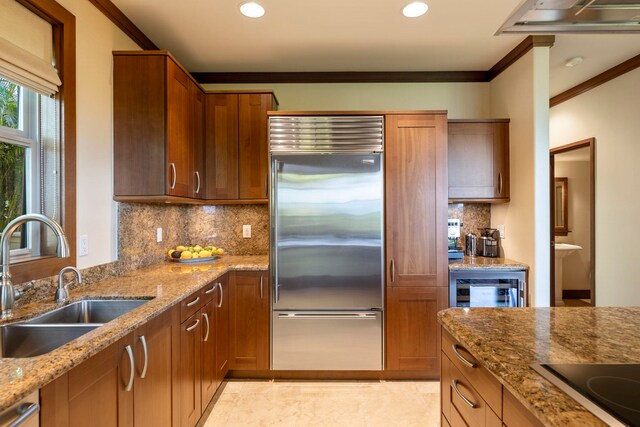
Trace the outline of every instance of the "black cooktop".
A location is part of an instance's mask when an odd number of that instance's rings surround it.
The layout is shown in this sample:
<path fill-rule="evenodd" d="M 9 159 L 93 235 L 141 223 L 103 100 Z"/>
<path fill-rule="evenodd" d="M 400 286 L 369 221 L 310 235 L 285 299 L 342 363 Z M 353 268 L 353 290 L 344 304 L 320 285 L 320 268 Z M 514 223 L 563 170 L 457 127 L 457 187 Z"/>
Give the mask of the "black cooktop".
<path fill-rule="evenodd" d="M 611 425 L 640 426 L 640 364 L 542 364 L 532 366 L 535 370 L 564 391 L 604 421 Z"/>

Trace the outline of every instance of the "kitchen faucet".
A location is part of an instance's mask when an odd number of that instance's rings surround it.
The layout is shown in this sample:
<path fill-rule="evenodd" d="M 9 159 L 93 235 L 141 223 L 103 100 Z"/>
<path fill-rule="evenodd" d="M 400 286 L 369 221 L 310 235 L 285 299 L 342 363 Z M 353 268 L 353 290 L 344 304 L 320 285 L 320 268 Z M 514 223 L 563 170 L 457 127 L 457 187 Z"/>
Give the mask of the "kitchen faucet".
<path fill-rule="evenodd" d="M 77 278 L 77 283 L 80 284 L 82 283 L 82 276 L 79 270 L 72 266 L 67 266 L 60 270 L 58 277 L 58 286 L 55 295 L 54 302 L 60 303 L 67 302 L 69 295 L 68 286 L 64 284 L 64 273 L 68 271 L 72 271 L 76 274 Z"/>
<path fill-rule="evenodd" d="M 70 252 L 69 245 L 62 228 L 57 222 L 40 214 L 26 214 L 18 217 L 11 221 L 4 229 L 0 238 L 0 248 L 2 255 L 2 282 L 0 286 L 0 318 L 6 318 L 11 316 L 16 294 L 11 280 L 10 267 L 10 241 L 13 234 L 19 227 L 28 222 L 33 221 L 40 222 L 48 226 L 52 229 L 57 239 L 57 248 L 56 253 L 58 258 L 66 258 L 70 256 Z"/>

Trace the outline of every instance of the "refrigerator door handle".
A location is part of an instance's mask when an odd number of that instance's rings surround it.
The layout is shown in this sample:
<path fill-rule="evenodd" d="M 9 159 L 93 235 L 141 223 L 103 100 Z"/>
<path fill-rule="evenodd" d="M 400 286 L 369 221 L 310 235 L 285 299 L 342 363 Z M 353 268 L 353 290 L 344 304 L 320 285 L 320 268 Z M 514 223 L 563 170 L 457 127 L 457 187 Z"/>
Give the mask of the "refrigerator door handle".
<path fill-rule="evenodd" d="M 369 312 L 365 313 L 359 312 L 346 312 L 342 313 L 278 313 L 278 319 L 337 319 L 372 320 L 376 320 L 380 312 L 375 312 L 373 313 Z"/>
<path fill-rule="evenodd" d="M 275 230 L 273 234 L 274 260 L 274 278 L 273 282 L 274 290 L 274 304 L 277 304 L 279 300 L 279 290 L 278 292 L 279 285 L 278 280 L 279 276 L 278 247 L 278 232 L 279 228 L 278 213 L 278 176 L 280 169 L 280 161 L 275 159 L 273 161 L 273 170 L 274 170 L 272 182 L 273 186 L 272 192 L 273 196 L 273 206 L 274 224 Z"/>

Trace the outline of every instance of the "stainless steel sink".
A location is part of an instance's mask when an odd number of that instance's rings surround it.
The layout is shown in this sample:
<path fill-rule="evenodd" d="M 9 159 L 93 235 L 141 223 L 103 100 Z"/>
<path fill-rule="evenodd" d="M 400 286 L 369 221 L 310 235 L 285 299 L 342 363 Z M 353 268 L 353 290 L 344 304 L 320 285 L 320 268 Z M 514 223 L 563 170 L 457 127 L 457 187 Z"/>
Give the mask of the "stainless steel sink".
<path fill-rule="evenodd" d="M 0 357 L 7 358 L 16 358 L 33 357 L 47 353 L 116 318 L 132 310 L 149 301 L 148 299 L 136 300 L 82 300 L 64 306 L 25 321 L 10 325 L 0 326 Z"/>
<path fill-rule="evenodd" d="M 82 300 L 67 305 L 46 313 L 24 322 L 26 324 L 99 324 L 106 323 L 128 312 L 149 301 L 150 300 Z"/>
<path fill-rule="evenodd" d="M 63 345 L 100 326 L 99 324 L 85 325 L 40 325 L 16 324 L 0 327 L 0 353 L 3 358 L 16 358 L 33 357 L 47 353 Z"/>

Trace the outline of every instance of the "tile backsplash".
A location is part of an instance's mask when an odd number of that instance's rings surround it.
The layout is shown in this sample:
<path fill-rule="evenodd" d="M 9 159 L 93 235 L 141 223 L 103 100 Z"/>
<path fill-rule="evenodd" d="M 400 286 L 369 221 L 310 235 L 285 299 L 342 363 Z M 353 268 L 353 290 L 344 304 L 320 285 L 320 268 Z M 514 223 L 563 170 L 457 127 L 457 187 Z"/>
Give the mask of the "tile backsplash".
<path fill-rule="evenodd" d="M 480 234 L 478 228 L 490 227 L 491 221 L 491 211 L 490 204 L 472 203 L 474 204 L 448 204 L 448 218 L 456 219 L 460 219 L 462 224 L 461 229 L 460 246 L 464 249 L 465 240 L 464 236 L 468 233 Z"/>
<path fill-rule="evenodd" d="M 214 245 L 225 249 L 225 253 L 231 255 L 267 255 L 269 250 L 269 214 L 268 205 L 240 205 L 208 206 L 128 203 L 118 203 L 118 261 L 88 268 L 82 270 L 84 286 L 146 266 L 163 261 L 166 257 L 169 249 L 178 245 Z M 18 285 L 25 295 L 16 303 L 22 305 L 38 300 L 53 298 L 58 276 L 54 276 Z M 252 238 L 242 239 L 242 227 L 245 223 L 252 226 Z M 160 226 L 163 230 L 163 242 L 156 242 L 156 231 Z"/>

